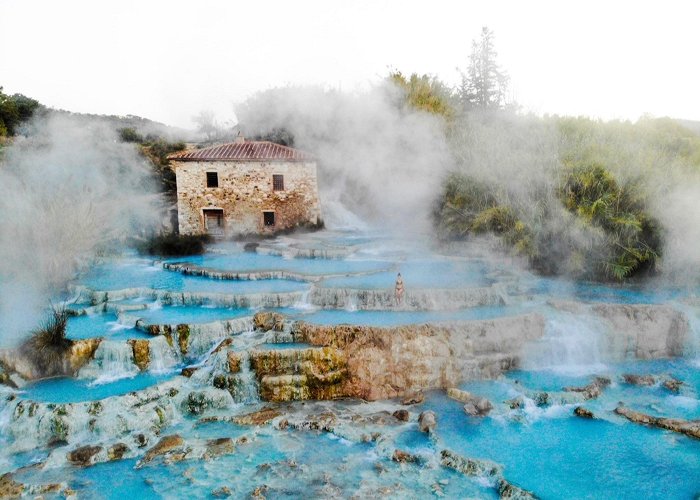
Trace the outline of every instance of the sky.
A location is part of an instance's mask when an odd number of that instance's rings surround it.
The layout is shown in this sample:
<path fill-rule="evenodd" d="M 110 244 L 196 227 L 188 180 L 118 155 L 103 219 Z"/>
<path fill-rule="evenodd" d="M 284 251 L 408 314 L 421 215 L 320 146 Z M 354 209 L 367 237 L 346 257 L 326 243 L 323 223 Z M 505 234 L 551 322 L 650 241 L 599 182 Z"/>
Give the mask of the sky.
<path fill-rule="evenodd" d="M 53 107 L 79 112 L 142 116 L 179 127 L 194 128 L 193 116 L 204 110 L 213 111 L 221 122 L 235 122 L 235 105 L 258 91 L 284 85 L 317 85 L 357 92 L 377 82 L 391 70 L 432 74 L 455 86 L 468 62 L 472 39 L 478 38 L 482 25 L 494 31 L 499 63 L 511 77 L 511 95 L 525 111 L 635 120 L 644 114 L 700 120 L 700 65 L 697 58 L 700 36 L 697 24 L 700 6 L 692 1 L 543 1 L 281 0 L 230 1 L 130 0 L 0 0 L 0 84 L 6 93 L 20 92 Z"/>

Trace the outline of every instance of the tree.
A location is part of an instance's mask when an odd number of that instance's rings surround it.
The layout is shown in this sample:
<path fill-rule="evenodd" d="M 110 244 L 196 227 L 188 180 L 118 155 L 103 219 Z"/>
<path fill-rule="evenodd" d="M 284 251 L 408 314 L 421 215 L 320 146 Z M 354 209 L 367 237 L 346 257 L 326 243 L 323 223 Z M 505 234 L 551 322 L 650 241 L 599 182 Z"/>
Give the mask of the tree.
<path fill-rule="evenodd" d="M 223 124 L 216 120 L 214 112 L 210 110 L 204 110 L 192 118 L 197 125 L 197 131 L 205 136 L 207 142 L 226 140 L 234 137 L 234 133 L 235 125 L 229 121 L 225 121 Z"/>
<path fill-rule="evenodd" d="M 462 81 L 458 93 L 464 109 L 478 108 L 485 109 L 494 109 L 503 108 L 506 104 L 506 95 L 509 79 L 508 74 L 499 67 L 496 60 L 497 54 L 494 47 L 493 32 L 486 27 L 482 27 L 480 39 L 472 41 L 472 50 L 469 61 L 469 66 L 466 73 L 462 73 Z"/>
<path fill-rule="evenodd" d="M 197 115 L 193 117 L 193 121 L 197 124 L 197 131 L 205 135 L 208 141 L 214 140 L 217 134 L 218 126 L 213 112 L 209 110 L 203 110 Z"/>
<path fill-rule="evenodd" d="M 13 136 L 17 131 L 17 127 L 23 122 L 29 119 L 40 106 L 39 102 L 21 94 L 7 95 L 2 92 L 3 88 L 0 86 L 0 136 Z"/>
<path fill-rule="evenodd" d="M 453 113 L 452 107 L 450 102 L 451 98 L 451 94 L 450 89 L 435 77 L 426 74 L 420 75 L 414 73 L 407 77 L 397 70 L 389 74 L 389 81 L 402 90 L 403 94 L 404 103 L 413 108 L 433 114 L 441 115 L 447 118 L 451 117 Z"/>

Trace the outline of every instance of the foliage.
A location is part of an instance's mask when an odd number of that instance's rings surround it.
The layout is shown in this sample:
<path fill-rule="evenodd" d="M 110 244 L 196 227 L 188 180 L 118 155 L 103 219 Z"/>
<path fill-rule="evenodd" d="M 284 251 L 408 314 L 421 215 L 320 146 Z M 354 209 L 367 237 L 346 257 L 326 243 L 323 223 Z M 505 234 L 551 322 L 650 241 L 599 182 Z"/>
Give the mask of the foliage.
<path fill-rule="evenodd" d="M 502 204 L 502 200 L 507 197 L 505 193 L 499 192 L 497 187 L 460 173 L 452 173 L 445 182 L 445 190 L 433 214 L 438 224 L 438 233 L 444 239 L 457 239 L 473 235 L 492 233 L 502 237 L 504 242 L 515 249 L 518 254 L 530 258 L 534 257 L 531 231 L 523 221 L 517 216 L 514 208 L 508 205 Z"/>
<path fill-rule="evenodd" d="M 207 142 L 211 142 L 229 140 L 234 137 L 234 123 L 228 122 L 220 123 L 216 118 L 214 112 L 207 110 L 203 110 L 191 119 L 197 124 L 197 131 L 204 136 Z"/>
<path fill-rule="evenodd" d="M 503 186 L 493 182 L 487 182 L 459 173 L 450 174 L 444 185 L 444 189 L 434 212 L 438 235 L 443 239 L 462 239 L 481 234 L 492 234 L 498 236 L 504 245 L 517 255 L 527 258 L 534 269 L 546 274 L 557 273 L 564 269 L 583 277 L 607 280 L 622 280 L 654 269 L 661 253 L 662 236 L 659 224 L 648 214 L 638 185 L 630 183 L 621 186 L 610 172 L 599 165 L 568 169 L 556 193 L 549 193 L 544 185 L 540 193 L 531 193 L 538 205 L 528 213 Z M 568 221 L 556 210 L 559 203 L 574 217 Z M 576 241 L 577 229 L 582 241 Z"/>
<path fill-rule="evenodd" d="M 465 109 L 477 108 L 486 109 L 496 109 L 506 107 L 506 95 L 509 79 L 507 75 L 498 65 L 496 60 L 497 56 L 493 40 L 493 32 L 484 26 L 479 40 L 473 40 L 467 73 L 462 73 L 462 81 L 458 93 L 461 103 Z"/>
<path fill-rule="evenodd" d="M 148 159 L 153 167 L 154 174 L 160 182 L 161 188 L 161 192 L 165 193 L 173 202 L 176 197 L 176 178 L 174 173 L 169 164 L 168 155 L 186 148 L 186 144 L 182 141 L 172 142 L 153 134 L 147 134 L 145 137 L 141 134 L 133 127 L 124 127 L 117 130 L 122 142 L 137 143 L 143 156 Z"/>
<path fill-rule="evenodd" d="M 598 164 L 574 167 L 568 174 L 561 189 L 560 194 L 565 207 L 585 222 L 603 229 L 610 254 L 604 262 L 599 263 L 599 273 L 605 277 L 621 280 L 645 270 L 653 269 L 661 253 L 662 238 L 658 223 L 648 214 L 638 191 L 633 184 L 621 186 L 610 172 Z"/>
<path fill-rule="evenodd" d="M 0 137 L 13 136 L 17 133 L 18 126 L 23 122 L 31 118 L 35 111 L 41 107 L 38 101 L 20 94 L 7 95 L 2 92 L 3 88 L 0 86 Z"/>
<path fill-rule="evenodd" d="M 72 341 L 66 338 L 66 329 L 68 317 L 67 310 L 60 309 L 53 309 L 48 317 L 43 322 L 20 347 L 20 352 L 27 357 L 42 375 L 63 373 L 64 369 L 63 364 L 65 353 L 72 347 Z"/>
<path fill-rule="evenodd" d="M 184 142 L 170 142 L 161 138 L 156 138 L 142 144 L 146 148 L 148 148 L 149 153 L 153 156 L 158 159 L 159 164 L 163 166 L 167 166 L 169 162 L 167 158 L 169 154 L 179 151 L 184 150 L 186 146 Z"/>
<path fill-rule="evenodd" d="M 391 73 L 387 79 L 402 91 L 403 95 L 404 103 L 411 108 L 442 116 L 449 119 L 454 113 L 453 107 L 451 101 L 452 97 L 450 89 L 437 78 L 429 75 L 419 75 L 414 73 L 407 77 L 400 72 L 396 71 Z"/>
<path fill-rule="evenodd" d="M 268 141 L 290 147 L 294 147 L 294 135 L 287 129 L 283 127 L 274 127 L 263 134 L 255 135 L 252 139 L 256 141 Z"/>
<path fill-rule="evenodd" d="M 196 255 L 204 253 L 206 243 L 210 242 L 210 236 L 205 234 L 201 235 L 181 235 L 174 233 L 162 233 L 154 236 L 148 240 L 137 244 L 137 249 L 142 253 L 166 257 L 175 256 L 179 256 Z"/>
<path fill-rule="evenodd" d="M 144 142 L 143 136 L 137 132 L 135 128 L 131 127 L 126 127 L 118 129 L 118 133 L 120 138 L 122 142 L 140 143 Z"/>

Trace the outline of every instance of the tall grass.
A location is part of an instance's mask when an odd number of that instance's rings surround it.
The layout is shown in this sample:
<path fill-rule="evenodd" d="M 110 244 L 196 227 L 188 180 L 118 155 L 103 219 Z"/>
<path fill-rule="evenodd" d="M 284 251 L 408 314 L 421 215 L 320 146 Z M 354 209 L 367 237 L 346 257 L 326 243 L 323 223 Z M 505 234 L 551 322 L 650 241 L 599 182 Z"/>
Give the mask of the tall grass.
<path fill-rule="evenodd" d="M 20 353 L 33 364 L 37 372 L 42 376 L 50 376 L 63 374 L 65 354 L 72 347 L 72 341 L 66 338 L 66 330 L 68 317 L 67 310 L 60 308 L 54 308 L 42 323 L 20 347 Z"/>

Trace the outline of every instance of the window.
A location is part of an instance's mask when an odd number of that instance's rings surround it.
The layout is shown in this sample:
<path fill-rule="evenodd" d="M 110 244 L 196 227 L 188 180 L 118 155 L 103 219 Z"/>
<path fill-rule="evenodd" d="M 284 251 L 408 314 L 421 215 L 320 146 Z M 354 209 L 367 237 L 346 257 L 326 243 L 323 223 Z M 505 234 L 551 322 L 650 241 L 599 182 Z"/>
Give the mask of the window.
<path fill-rule="evenodd" d="M 271 211 L 267 211 L 263 212 L 263 218 L 264 226 L 274 226 L 275 224 L 275 212 Z"/>
<path fill-rule="evenodd" d="M 206 172 L 207 187 L 210 188 L 214 188 L 218 187 L 218 173 L 216 172 Z"/>
<path fill-rule="evenodd" d="M 273 174 L 273 191 L 283 191 L 284 189 L 284 176 L 280 174 Z"/>

